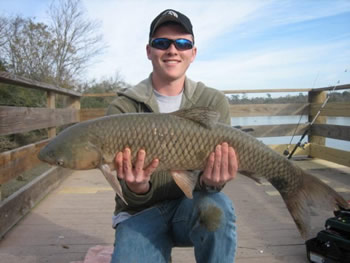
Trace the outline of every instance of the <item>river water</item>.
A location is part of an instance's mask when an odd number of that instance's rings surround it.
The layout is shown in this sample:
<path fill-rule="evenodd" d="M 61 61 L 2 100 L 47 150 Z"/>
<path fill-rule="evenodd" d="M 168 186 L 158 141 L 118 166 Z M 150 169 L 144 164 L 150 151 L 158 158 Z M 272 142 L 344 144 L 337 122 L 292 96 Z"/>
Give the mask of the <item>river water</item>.
<path fill-rule="evenodd" d="M 308 120 L 306 115 L 300 116 L 268 116 L 246 117 L 232 117 L 231 122 L 232 126 L 262 125 L 294 124 L 298 125 L 299 120 L 301 124 L 305 124 Z M 350 151 L 350 141 L 339 140 L 328 138 L 326 138 L 326 146 L 343 150 Z M 271 137 L 257 138 L 267 144 L 289 144 L 293 136 L 283 136 L 281 137 Z M 350 117 L 327 117 L 327 123 L 329 124 L 350 126 Z M 301 136 L 294 136 L 294 137 L 291 143 L 296 144 L 300 140 Z M 303 141 L 303 142 L 307 142 L 307 135 Z"/>

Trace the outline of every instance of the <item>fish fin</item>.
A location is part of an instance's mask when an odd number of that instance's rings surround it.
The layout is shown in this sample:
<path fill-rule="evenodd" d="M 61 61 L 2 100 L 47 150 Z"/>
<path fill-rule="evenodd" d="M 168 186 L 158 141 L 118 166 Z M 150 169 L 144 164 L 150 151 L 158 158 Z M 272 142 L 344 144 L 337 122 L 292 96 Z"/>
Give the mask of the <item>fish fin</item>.
<path fill-rule="evenodd" d="M 281 195 L 293 219 L 296 224 L 299 231 L 304 239 L 310 238 L 310 206 L 320 207 L 321 208 L 334 211 L 339 209 L 339 207 L 344 208 L 349 208 L 348 202 L 339 194 L 333 189 L 323 182 L 317 178 L 309 174 L 304 171 L 300 170 L 301 174 L 301 185 L 297 188 L 296 192 L 289 195 L 283 195 L 281 192 Z"/>
<path fill-rule="evenodd" d="M 114 174 L 112 172 L 108 164 L 102 164 L 99 168 L 102 172 L 108 182 L 116 193 L 126 205 L 128 204 L 124 198 L 121 186 L 118 180 Z"/>
<path fill-rule="evenodd" d="M 241 173 L 241 174 L 246 176 L 253 180 L 259 184 L 262 184 L 261 179 L 262 178 L 257 177 L 255 173 L 250 171 L 244 170 L 240 170 L 237 172 Z"/>
<path fill-rule="evenodd" d="M 171 171 L 170 173 L 173 178 L 175 182 L 178 186 L 184 193 L 187 198 L 192 199 L 193 197 L 193 191 L 197 183 L 198 177 L 198 175 L 192 172 L 188 171 Z"/>
<path fill-rule="evenodd" d="M 193 121 L 199 124 L 204 127 L 212 129 L 217 123 L 219 119 L 220 115 L 218 112 L 208 109 L 210 108 L 204 107 L 196 107 L 194 108 L 187 109 L 183 109 L 170 113 L 170 114 Z"/>

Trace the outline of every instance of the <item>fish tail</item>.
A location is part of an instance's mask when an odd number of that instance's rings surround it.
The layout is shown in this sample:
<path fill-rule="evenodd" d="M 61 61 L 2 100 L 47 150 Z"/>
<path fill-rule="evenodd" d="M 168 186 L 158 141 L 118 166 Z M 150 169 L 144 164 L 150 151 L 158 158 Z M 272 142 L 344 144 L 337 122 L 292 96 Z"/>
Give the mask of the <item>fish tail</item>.
<path fill-rule="evenodd" d="M 291 215 L 296 224 L 298 229 L 300 232 L 302 237 L 305 239 L 309 238 L 310 234 L 310 206 L 313 206 L 333 211 L 342 208 L 349 208 L 348 202 L 333 189 L 323 182 L 317 178 L 309 174 L 302 170 L 296 170 L 301 173 L 301 183 L 297 189 L 293 194 L 282 196 Z"/>

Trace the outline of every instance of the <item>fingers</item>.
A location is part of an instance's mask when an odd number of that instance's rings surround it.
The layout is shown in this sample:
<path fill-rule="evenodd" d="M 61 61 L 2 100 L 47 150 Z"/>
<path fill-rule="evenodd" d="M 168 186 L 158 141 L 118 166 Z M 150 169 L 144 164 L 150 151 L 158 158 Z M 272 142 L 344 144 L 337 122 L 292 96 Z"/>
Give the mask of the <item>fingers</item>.
<path fill-rule="evenodd" d="M 221 179 L 219 175 L 220 180 L 217 182 L 221 183 L 224 183 L 228 181 L 229 179 L 228 162 L 229 164 L 229 147 L 227 143 L 223 143 L 221 149 L 221 155 L 222 153 L 221 160 L 220 171 Z"/>
<path fill-rule="evenodd" d="M 213 173 L 213 169 L 215 160 L 215 153 L 213 152 L 209 155 L 208 159 L 207 164 L 203 173 L 203 178 L 210 178 L 212 173 Z"/>
<path fill-rule="evenodd" d="M 231 147 L 229 147 L 228 158 L 229 162 L 228 163 L 228 172 L 231 176 L 233 180 L 236 176 L 238 169 L 238 162 L 236 154 L 233 148 Z"/>
<path fill-rule="evenodd" d="M 207 163 L 206 167 L 202 176 L 202 180 L 208 185 L 217 186 L 222 186 L 227 182 L 235 178 L 238 168 L 238 164 L 236 156 L 234 149 L 224 142 L 220 145 L 217 145 L 214 152 L 210 154 Z"/>
<path fill-rule="evenodd" d="M 131 158 L 131 150 L 128 148 L 126 148 L 123 153 L 123 166 L 124 180 L 129 181 L 134 181 L 134 177 L 132 169 Z"/>
<path fill-rule="evenodd" d="M 146 153 L 144 153 L 146 152 L 142 149 L 138 152 L 137 157 L 135 164 L 135 167 L 133 172 L 133 176 L 135 176 L 135 182 L 138 183 L 144 182 L 144 172 L 143 170 Z"/>
<path fill-rule="evenodd" d="M 154 159 L 149 166 L 145 168 L 144 173 L 146 177 L 150 177 L 153 172 L 155 171 L 159 164 L 159 160 L 158 159 Z"/>
<path fill-rule="evenodd" d="M 222 159 L 222 149 L 221 145 L 217 145 L 215 149 L 215 158 L 213 172 L 211 177 L 212 181 L 216 184 L 220 183 L 221 179 L 221 175 Z"/>
<path fill-rule="evenodd" d="M 144 168 L 146 156 L 146 152 L 142 149 L 137 153 L 137 157 L 135 161 L 135 166 L 132 165 L 131 151 L 128 147 L 122 152 L 116 153 L 115 161 L 118 178 L 124 180 L 128 183 L 132 184 L 136 184 L 147 183 L 150 179 L 151 174 L 155 171 L 159 163 L 158 159 L 153 160 L 146 168 Z"/>

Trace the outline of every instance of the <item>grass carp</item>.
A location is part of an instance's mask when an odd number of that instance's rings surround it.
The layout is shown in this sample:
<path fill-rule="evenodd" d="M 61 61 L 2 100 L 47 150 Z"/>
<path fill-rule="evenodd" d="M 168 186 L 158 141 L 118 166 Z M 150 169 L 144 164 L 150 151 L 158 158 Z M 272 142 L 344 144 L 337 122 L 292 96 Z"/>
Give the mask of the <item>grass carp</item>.
<path fill-rule="evenodd" d="M 146 152 L 146 166 L 155 158 L 159 158 L 159 165 L 156 171 L 169 171 L 178 185 L 187 197 L 191 198 L 194 187 L 197 181 L 194 174 L 186 171 L 204 169 L 209 154 L 214 151 L 216 145 L 226 142 L 236 150 L 239 166 L 239 172 L 257 181 L 261 178 L 268 180 L 280 193 L 302 236 L 306 238 L 310 229 L 310 204 L 333 210 L 340 207 L 348 208 L 348 204 L 340 195 L 327 185 L 315 177 L 309 174 L 250 135 L 240 130 L 218 122 L 218 114 L 205 108 L 193 108 L 165 114 L 149 113 L 133 113 L 112 115 L 80 123 L 66 129 L 62 132 L 40 151 L 38 158 L 50 164 L 78 170 L 99 168 L 118 195 L 124 200 L 120 184 L 113 172 L 115 154 L 129 147 L 132 153 L 132 160 L 135 160 L 138 151 L 143 148 Z"/>

